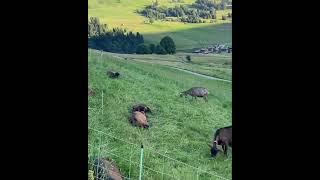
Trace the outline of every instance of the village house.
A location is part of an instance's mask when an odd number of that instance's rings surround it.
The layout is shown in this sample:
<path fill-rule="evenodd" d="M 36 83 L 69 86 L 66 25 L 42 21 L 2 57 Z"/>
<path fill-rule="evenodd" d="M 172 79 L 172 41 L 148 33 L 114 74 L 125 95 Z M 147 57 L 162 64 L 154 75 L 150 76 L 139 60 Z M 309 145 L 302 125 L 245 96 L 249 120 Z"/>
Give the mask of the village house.
<path fill-rule="evenodd" d="M 219 53 L 224 52 L 231 53 L 232 51 L 232 47 L 227 46 L 229 45 L 223 44 L 216 44 L 212 46 L 208 46 L 208 48 L 203 48 L 193 51 L 193 53 L 204 54 L 215 53 Z"/>

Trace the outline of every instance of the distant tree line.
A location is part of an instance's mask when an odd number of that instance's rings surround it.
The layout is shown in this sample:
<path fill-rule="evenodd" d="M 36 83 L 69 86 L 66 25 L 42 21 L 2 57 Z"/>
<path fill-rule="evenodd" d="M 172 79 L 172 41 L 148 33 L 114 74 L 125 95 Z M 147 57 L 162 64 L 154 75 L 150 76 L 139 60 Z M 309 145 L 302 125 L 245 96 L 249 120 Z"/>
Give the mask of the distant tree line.
<path fill-rule="evenodd" d="M 152 44 L 140 44 L 137 48 L 137 49 L 136 53 L 139 54 L 163 54 L 161 55 L 168 54 L 172 54 L 176 53 L 176 47 L 174 42 L 172 38 L 168 36 L 163 37 L 158 45 Z"/>
<path fill-rule="evenodd" d="M 156 2 L 151 5 L 146 6 L 144 9 L 140 10 L 137 12 L 151 19 L 162 20 L 168 17 L 176 17 L 179 19 L 178 21 L 186 22 L 191 23 L 197 23 L 204 22 L 200 20 L 202 19 L 215 19 L 215 12 L 216 10 L 225 9 L 227 4 L 230 1 L 226 0 L 222 1 L 219 3 L 215 3 L 211 0 L 196 0 L 194 4 L 188 5 L 182 5 L 168 8 L 164 6 L 159 6 L 158 2 Z"/>
<path fill-rule="evenodd" d="M 112 30 L 108 30 L 107 24 L 101 24 L 98 18 L 94 17 L 91 17 L 88 22 L 88 47 L 94 49 L 117 53 L 123 53 L 130 54 L 134 53 L 141 54 L 173 54 L 177 51 L 173 39 L 167 36 L 162 39 L 158 45 L 152 44 L 148 45 L 144 44 L 144 38 L 138 31 L 135 35 L 132 31 L 128 32 L 124 29 L 118 28 L 113 28 Z"/>
<path fill-rule="evenodd" d="M 88 26 L 88 47 L 94 49 L 117 53 L 125 53 L 130 54 L 135 53 L 137 48 L 139 44 L 144 43 L 144 39 L 142 35 L 138 32 L 136 33 L 131 32 L 127 32 L 125 29 L 115 28 L 111 29 L 113 30 L 108 30 L 108 28 L 106 24 L 101 24 L 98 18 L 92 17 L 89 19 Z"/>

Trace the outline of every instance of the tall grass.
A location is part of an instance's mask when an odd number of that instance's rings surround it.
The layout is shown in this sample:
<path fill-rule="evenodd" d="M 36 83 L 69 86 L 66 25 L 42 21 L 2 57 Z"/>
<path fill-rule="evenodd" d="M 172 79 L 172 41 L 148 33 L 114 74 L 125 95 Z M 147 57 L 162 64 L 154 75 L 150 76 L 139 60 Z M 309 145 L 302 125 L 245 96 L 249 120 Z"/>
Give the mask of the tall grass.
<path fill-rule="evenodd" d="M 96 90 L 97 95 L 89 98 L 88 116 L 89 120 L 89 127 L 137 145 L 143 143 L 147 150 L 145 156 L 144 165 L 167 173 L 179 179 L 196 179 L 196 173 L 186 166 L 156 155 L 153 151 L 159 152 L 182 162 L 223 177 L 231 179 L 231 166 L 232 156 L 230 152 L 228 158 L 221 154 L 215 159 L 210 158 L 210 150 L 207 144 L 211 142 L 215 130 L 220 127 L 230 125 L 232 117 L 231 100 L 231 87 L 230 83 L 204 79 L 160 65 L 126 60 L 99 53 L 95 51 L 91 51 L 88 64 L 89 68 L 89 86 Z M 89 157 L 96 155 L 98 145 L 106 145 L 99 152 L 114 159 L 124 175 L 129 176 L 129 170 L 133 177 L 137 176 L 138 170 L 136 165 L 131 165 L 123 159 L 138 161 L 139 155 L 139 148 L 133 148 L 128 144 L 110 137 L 89 131 Z M 131 126 L 128 121 L 129 111 L 132 105 L 139 102 L 143 102 L 151 107 L 152 113 L 147 115 L 151 126 L 149 130 L 144 130 Z M 202 86 L 208 88 L 210 92 L 208 104 L 202 99 L 192 100 L 188 98 L 180 98 L 178 93 L 193 86 Z M 119 79 L 108 79 L 105 72 L 108 68 L 118 70 L 121 74 Z M 161 179 L 162 175 L 145 168 L 145 178 L 150 179 Z M 201 173 L 199 179 L 218 179 Z M 102 104 L 102 91 L 103 93 L 103 107 Z"/>

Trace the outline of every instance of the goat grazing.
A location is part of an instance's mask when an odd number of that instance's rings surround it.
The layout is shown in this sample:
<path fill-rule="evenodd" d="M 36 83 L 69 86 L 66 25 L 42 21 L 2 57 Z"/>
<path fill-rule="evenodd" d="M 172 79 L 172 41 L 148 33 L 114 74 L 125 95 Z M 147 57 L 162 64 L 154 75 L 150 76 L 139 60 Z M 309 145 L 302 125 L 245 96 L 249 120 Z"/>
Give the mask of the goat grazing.
<path fill-rule="evenodd" d="M 108 69 L 107 74 L 110 78 L 118 78 L 120 74 L 120 73 L 113 70 L 109 70 Z"/>
<path fill-rule="evenodd" d="M 216 131 L 214 135 L 214 139 L 212 145 L 208 145 L 211 147 L 211 155 L 212 157 L 216 156 L 219 150 L 218 151 L 217 145 L 221 145 L 223 149 L 225 155 L 227 155 L 228 146 L 232 147 L 232 126 L 228 126 L 228 127 L 221 128 Z"/>
<path fill-rule="evenodd" d="M 143 112 L 136 111 L 134 112 L 133 112 L 129 120 L 129 122 L 133 125 L 134 125 L 145 128 L 149 128 L 149 127 L 145 113 L 142 111 Z"/>
<path fill-rule="evenodd" d="M 208 101 L 207 97 L 209 93 L 209 92 L 206 88 L 200 87 L 192 87 L 192 88 L 186 91 L 181 92 L 180 94 L 181 98 L 183 96 L 187 97 L 188 95 L 195 98 L 196 100 L 196 97 L 203 97 L 205 101 Z"/>
<path fill-rule="evenodd" d="M 132 109 L 133 112 L 137 111 L 142 112 L 142 111 L 146 113 L 149 112 L 151 112 L 151 109 L 147 106 L 144 104 L 137 104 L 133 106 Z"/>

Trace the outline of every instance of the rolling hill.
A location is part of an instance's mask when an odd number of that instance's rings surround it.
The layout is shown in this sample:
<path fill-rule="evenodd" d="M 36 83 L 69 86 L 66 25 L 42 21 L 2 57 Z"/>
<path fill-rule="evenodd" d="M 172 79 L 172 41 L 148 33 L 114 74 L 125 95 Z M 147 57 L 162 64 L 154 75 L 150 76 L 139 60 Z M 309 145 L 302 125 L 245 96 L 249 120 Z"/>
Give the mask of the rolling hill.
<path fill-rule="evenodd" d="M 231 43 L 232 35 L 232 26 L 230 20 L 221 20 L 222 15 L 226 14 L 232 10 L 217 11 L 218 20 L 214 23 L 207 23 L 193 24 L 189 23 L 185 24 L 180 22 L 169 22 L 155 21 L 152 25 L 144 22 L 148 19 L 136 13 L 136 10 L 140 9 L 147 5 L 151 4 L 153 0 L 89 0 L 88 3 L 88 17 L 99 17 L 103 23 L 107 23 L 110 28 L 115 27 L 121 27 L 136 32 L 141 32 L 144 36 L 146 42 L 159 42 L 163 36 L 170 35 L 174 40 L 177 46 L 177 50 L 184 51 L 189 51 L 194 48 L 198 48 L 215 43 Z M 191 4 L 196 0 L 184 0 L 184 3 L 171 3 L 170 0 L 158 0 L 159 4 L 169 7 L 181 4 Z"/>

